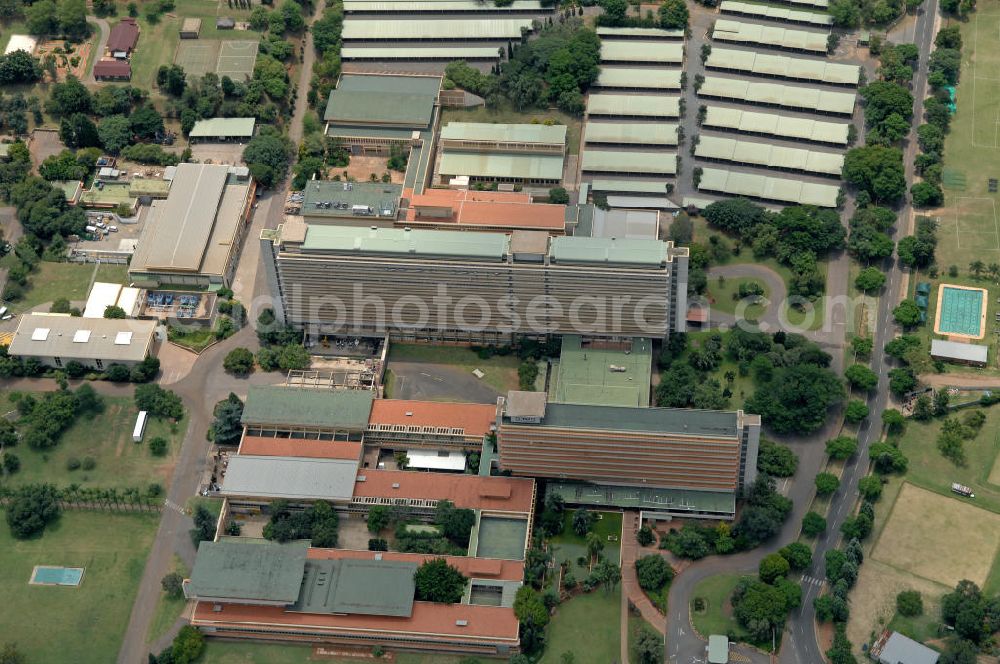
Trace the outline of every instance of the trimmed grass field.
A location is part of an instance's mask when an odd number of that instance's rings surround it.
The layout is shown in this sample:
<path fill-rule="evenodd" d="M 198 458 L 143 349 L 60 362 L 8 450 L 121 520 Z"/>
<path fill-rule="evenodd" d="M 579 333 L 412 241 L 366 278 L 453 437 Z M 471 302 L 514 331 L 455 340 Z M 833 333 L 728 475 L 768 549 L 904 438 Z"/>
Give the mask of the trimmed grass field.
<path fill-rule="evenodd" d="M 10 486 L 41 482 L 48 482 L 64 487 L 74 483 L 83 487 L 114 488 L 136 487 L 144 489 L 153 481 L 164 487 L 168 485 L 187 425 L 186 418 L 175 425 L 153 418 L 148 421 L 142 445 L 132 442 L 132 433 L 137 414 L 133 399 L 118 397 L 104 397 L 105 410 L 91 419 L 81 417 L 64 433 L 55 447 L 44 451 L 37 451 L 21 444 L 11 450 L 21 459 L 21 469 L 3 481 Z M 157 436 L 168 439 L 168 451 L 165 457 L 154 457 L 148 449 L 148 441 Z M 68 470 L 67 462 L 71 457 L 80 460 L 89 456 L 97 462 L 93 470 Z M 6 393 L 2 393 L 0 405 L 7 412 L 12 409 Z"/>
<path fill-rule="evenodd" d="M 577 559 L 581 557 L 587 557 L 586 539 L 577 535 L 572 528 L 572 518 L 573 510 L 567 509 L 565 515 L 565 525 L 563 533 L 549 540 L 554 550 L 553 559 L 556 564 L 566 561 L 570 562 L 570 568 L 579 584 L 588 577 L 590 572 L 588 565 L 577 565 Z M 615 512 L 597 512 L 602 518 L 594 522 L 593 531 L 598 535 L 605 546 L 602 555 L 610 561 L 616 564 L 620 564 L 620 539 L 622 531 L 622 514 Z M 609 537 L 619 538 L 615 540 L 609 540 Z"/>
<path fill-rule="evenodd" d="M 105 664 L 115 661 L 127 624 L 147 556 L 158 522 L 158 515 L 125 515 L 83 512 L 67 512 L 38 539 L 23 541 L 13 540 L 5 523 L 0 528 L 0 585 L 3 589 L 3 600 L 0 604 L 0 632 L 6 640 L 15 641 L 28 662 L 73 662 L 77 664 Z M 78 588 L 29 586 L 28 581 L 35 564 L 85 567 L 85 574 Z"/>
<path fill-rule="evenodd" d="M 539 664 L 558 664 L 564 652 L 572 652 L 576 662 L 615 662 L 620 660 L 621 584 L 608 594 L 601 586 L 590 593 L 578 595 L 560 605 L 548 625 L 545 652 Z"/>
<path fill-rule="evenodd" d="M 706 578 L 696 585 L 692 594 L 693 599 L 700 598 L 705 601 L 705 610 L 700 612 L 691 607 L 692 625 L 704 639 L 713 634 L 733 634 L 740 636 L 745 634 L 743 629 L 733 617 L 730 599 L 735 588 L 742 576 L 738 574 L 721 574 Z"/>
<path fill-rule="evenodd" d="M 1000 516 L 962 501 L 942 496 L 906 483 L 873 550 L 872 558 L 946 586 L 953 586 L 962 579 L 969 579 L 982 586 L 986 580 L 1000 544 Z"/>
<path fill-rule="evenodd" d="M 987 264 L 1000 262 L 1000 213 L 997 208 L 997 194 L 988 192 L 988 178 L 1000 179 L 1000 136 L 996 109 L 1000 101 L 1000 77 L 996 74 L 1000 61 L 1000 9 L 994 2 L 980 7 L 964 23 L 960 23 L 963 41 L 961 78 L 956 93 L 957 112 L 952 118 L 950 131 L 945 142 L 944 178 L 945 204 L 940 213 L 937 251 L 937 264 L 943 268 L 955 263 L 964 273 L 970 261 L 981 260 Z"/>
<path fill-rule="evenodd" d="M 727 314 L 735 315 L 737 306 L 741 306 L 741 314 L 744 319 L 757 320 L 765 313 L 766 309 L 762 304 L 744 304 L 738 300 L 739 286 L 744 283 L 753 284 L 761 287 L 764 291 L 763 297 L 768 299 L 771 295 L 765 284 L 760 280 L 751 278 L 725 278 L 722 282 L 716 277 L 709 280 L 708 292 L 712 300 L 712 308 Z"/>
<path fill-rule="evenodd" d="M 554 120 L 556 124 L 565 125 L 567 129 L 567 149 L 569 154 L 578 154 L 580 150 L 581 133 L 582 123 L 580 119 L 555 110 L 549 110 L 533 112 L 518 112 L 509 108 L 500 108 L 490 109 L 483 107 L 479 107 L 471 109 L 455 109 L 449 108 L 442 111 L 442 125 L 452 122 L 536 124 L 540 124 L 548 120 Z"/>
<path fill-rule="evenodd" d="M 389 345 L 388 366 L 392 367 L 392 362 L 419 362 L 448 365 L 465 370 L 470 373 L 477 368 L 486 373 L 482 380 L 502 393 L 517 389 L 519 385 L 517 371 L 520 362 L 516 355 L 494 356 L 488 359 L 482 359 L 473 351 L 466 347 L 424 344 L 412 344 L 396 343 Z"/>
<path fill-rule="evenodd" d="M 91 284 L 95 281 L 118 283 L 126 283 L 127 265 L 102 265 L 67 263 L 56 263 L 43 261 L 38 264 L 38 268 L 29 277 L 29 284 L 23 297 L 13 304 L 13 310 L 19 312 L 26 311 L 41 304 L 48 303 L 63 297 L 71 301 L 85 301 Z"/>

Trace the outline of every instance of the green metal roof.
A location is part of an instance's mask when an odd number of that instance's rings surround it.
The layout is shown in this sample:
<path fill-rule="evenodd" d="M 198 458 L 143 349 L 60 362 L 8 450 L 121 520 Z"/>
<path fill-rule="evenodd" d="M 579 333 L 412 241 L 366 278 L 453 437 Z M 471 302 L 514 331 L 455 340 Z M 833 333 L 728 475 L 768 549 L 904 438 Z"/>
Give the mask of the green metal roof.
<path fill-rule="evenodd" d="M 764 167 L 840 176 L 843 168 L 844 155 L 742 140 L 717 136 L 701 135 L 695 150 L 695 156 L 707 159 L 714 159 Z"/>
<path fill-rule="evenodd" d="M 683 60 L 684 52 L 683 42 L 623 40 L 622 40 L 623 41 L 603 41 L 601 48 L 601 62 L 651 62 L 667 64 L 680 64 Z"/>
<path fill-rule="evenodd" d="M 310 560 L 306 563 L 301 595 L 291 610 L 309 613 L 330 613 L 409 617 L 412 613 L 415 590 L 414 575 L 417 569 L 416 563 L 361 559 L 339 559 L 335 560 Z"/>
<path fill-rule="evenodd" d="M 479 123 L 457 122 L 448 122 L 440 131 L 440 140 L 452 140 L 536 143 L 556 143 L 565 144 L 567 129 L 565 125 L 485 123 Z"/>
<path fill-rule="evenodd" d="M 594 85 L 598 87 L 630 89 L 636 90 L 645 89 L 672 90 L 679 90 L 682 71 L 675 70 L 617 67 L 618 68 L 603 67 Z"/>
<path fill-rule="evenodd" d="M 833 24 L 833 17 L 829 14 L 803 11 L 780 7 L 753 4 L 729 0 L 724 0 L 720 5 L 720 12 L 725 13 L 732 13 L 758 17 L 769 18 L 773 20 L 796 22 L 820 26 L 828 26 Z"/>
<path fill-rule="evenodd" d="M 202 541 L 200 545 L 186 593 L 190 597 L 244 600 L 291 604 L 297 600 L 302 581 L 308 547 L 308 541 L 300 541 L 282 544 L 260 540 L 249 541 L 221 540 L 217 542 Z"/>
<path fill-rule="evenodd" d="M 432 40 L 453 40 L 457 38 L 469 40 L 498 40 L 521 39 L 522 30 L 531 30 L 533 24 L 530 18 L 507 18 L 483 17 L 464 19 L 392 19 L 370 20 L 349 18 L 344 21 L 342 36 L 344 40 L 387 41 L 409 40 L 413 41 Z"/>
<path fill-rule="evenodd" d="M 714 436 L 731 439 L 737 437 L 738 420 L 736 411 L 723 411 L 688 409 L 654 408 L 550 403 L 546 405 L 545 415 L 540 426 L 576 429 L 636 431 L 701 436 Z M 639 243 L 650 244 L 645 241 L 635 241 Z"/>
<path fill-rule="evenodd" d="M 415 128 L 425 128 L 430 124 L 440 85 L 440 78 L 427 76 L 399 76 L 346 74 L 341 77 L 337 88 L 331 92 L 324 115 L 324 120 L 342 123 L 372 125 L 384 124 L 409 126 Z"/>
<path fill-rule="evenodd" d="M 644 123 L 587 122 L 585 136 L 585 143 L 609 143 L 647 145 L 663 145 L 672 146 L 678 144 L 678 124 Z"/>
<path fill-rule="evenodd" d="M 859 82 L 860 66 L 828 62 L 821 60 L 788 57 L 788 56 L 715 47 L 706 61 L 707 68 L 716 68 L 751 73 L 759 75 L 846 85 L 855 85 Z"/>
<path fill-rule="evenodd" d="M 639 174 L 670 175 L 676 174 L 677 162 L 677 155 L 672 153 L 602 150 L 593 150 L 587 149 L 581 156 L 581 171 L 589 172 L 630 173 Z"/>
<path fill-rule="evenodd" d="M 550 247 L 550 258 L 557 263 L 587 263 L 659 266 L 666 262 L 667 254 L 667 245 L 663 242 L 643 240 L 598 238 L 575 236 L 559 236 L 551 238 Z"/>
<path fill-rule="evenodd" d="M 709 664 L 727 664 L 729 660 L 728 637 L 724 635 L 710 635 L 708 646 L 708 660 Z"/>
<path fill-rule="evenodd" d="M 560 495 L 567 504 L 605 506 L 661 511 L 703 513 L 721 515 L 732 515 L 735 511 L 735 494 L 731 492 L 710 492 L 706 491 L 593 484 L 578 482 L 560 482 L 549 480 L 546 483 L 546 491 Z"/>
<path fill-rule="evenodd" d="M 713 106 L 708 106 L 703 126 L 734 130 L 745 132 L 795 138 L 833 144 L 844 145 L 848 142 L 849 124 L 831 122 L 802 118 Z"/>
<path fill-rule="evenodd" d="M 674 118 L 679 117 L 679 97 L 662 95 L 642 95 L 597 93 L 589 95 L 587 109 L 589 115 L 627 116 L 632 117 L 663 117 Z"/>
<path fill-rule="evenodd" d="M 249 138 L 253 136 L 256 119 L 252 117 L 247 118 L 213 118 L 197 121 L 189 134 L 191 138 L 208 137 L 244 137 Z"/>
<path fill-rule="evenodd" d="M 332 123 L 327 126 L 326 135 L 332 137 L 353 138 L 357 137 L 374 138 L 381 138 L 409 142 L 412 136 L 413 129 L 407 128 L 380 127 L 374 126 L 369 127 L 347 126 L 340 124 Z"/>
<path fill-rule="evenodd" d="M 779 178 L 750 173 L 711 168 L 704 168 L 698 187 L 699 191 L 711 191 L 734 195 L 738 195 L 791 204 L 814 205 L 822 207 L 836 207 L 839 194 L 839 187 L 833 185 L 821 184 L 789 178 Z"/>
<path fill-rule="evenodd" d="M 715 22 L 715 26 L 712 36 L 715 40 L 767 45 L 773 47 L 780 47 L 825 54 L 827 50 L 827 32 L 822 33 L 734 21 L 720 19 Z"/>
<path fill-rule="evenodd" d="M 411 61 L 428 60 L 500 60 L 498 48 L 477 46 L 454 46 L 450 47 L 345 47 L 341 49 L 341 60 L 407 60 Z"/>
<path fill-rule="evenodd" d="M 683 39 L 685 35 L 685 30 L 671 30 L 656 28 L 626 27 L 596 27 L 597 34 L 602 37 L 643 37 L 673 39 Z"/>
<path fill-rule="evenodd" d="M 457 231 L 429 230 L 416 230 L 309 225 L 307 231 L 303 249 L 308 250 L 361 254 L 395 254 L 411 258 L 424 257 L 449 257 L 501 261 L 508 253 L 508 235 L 501 233 L 472 233 Z"/>
<path fill-rule="evenodd" d="M 362 431 L 367 425 L 374 393 L 367 390 L 332 390 L 271 386 L 250 386 L 242 417 L 243 424 L 255 424 L 292 425 L 342 428 Z"/>
<path fill-rule="evenodd" d="M 527 153 L 483 153 L 444 149 L 441 155 L 438 172 L 447 175 L 464 175 L 479 177 L 518 178 L 557 181 L 562 179 L 564 159 L 562 155 Z"/>
<path fill-rule="evenodd" d="M 660 181 L 611 180 L 608 179 L 596 179 L 591 182 L 591 187 L 594 191 L 607 192 L 605 191 L 616 192 L 659 194 L 666 194 L 666 181 Z"/>

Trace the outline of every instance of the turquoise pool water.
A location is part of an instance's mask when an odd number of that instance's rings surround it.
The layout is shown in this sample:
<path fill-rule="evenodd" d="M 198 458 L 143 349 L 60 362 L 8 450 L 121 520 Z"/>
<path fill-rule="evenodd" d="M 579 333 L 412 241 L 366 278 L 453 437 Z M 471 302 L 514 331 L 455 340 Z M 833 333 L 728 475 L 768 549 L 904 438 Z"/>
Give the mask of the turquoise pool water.
<path fill-rule="evenodd" d="M 944 286 L 939 303 L 940 310 L 939 325 L 940 332 L 944 334 L 951 333 L 975 336 L 980 335 L 983 306 L 983 292 L 978 290 L 969 290 Z"/>

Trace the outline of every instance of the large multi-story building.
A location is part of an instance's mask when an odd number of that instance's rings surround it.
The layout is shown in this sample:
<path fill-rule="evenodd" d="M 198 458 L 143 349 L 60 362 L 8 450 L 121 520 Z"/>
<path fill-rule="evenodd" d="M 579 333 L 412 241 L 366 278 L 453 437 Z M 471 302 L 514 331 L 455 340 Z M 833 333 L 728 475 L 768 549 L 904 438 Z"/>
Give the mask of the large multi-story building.
<path fill-rule="evenodd" d="M 277 230 L 262 233 L 262 249 L 273 292 L 279 296 L 285 322 L 315 332 L 417 339 L 472 340 L 502 342 L 516 335 L 584 334 L 600 337 L 662 337 L 685 328 L 688 250 L 660 241 L 573 236 L 551 237 L 543 231 L 516 231 L 510 234 L 310 225 L 292 217 Z"/>
<path fill-rule="evenodd" d="M 761 417 L 741 412 L 548 403 L 544 392 L 511 392 L 498 405 L 498 442 L 500 467 L 517 475 L 548 478 L 547 491 L 560 493 L 567 503 L 609 505 L 642 509 L 650 514 L 693 515 L 702 517 L 731 518 L 735 511 L 736 493 L 755 480 Z"/>

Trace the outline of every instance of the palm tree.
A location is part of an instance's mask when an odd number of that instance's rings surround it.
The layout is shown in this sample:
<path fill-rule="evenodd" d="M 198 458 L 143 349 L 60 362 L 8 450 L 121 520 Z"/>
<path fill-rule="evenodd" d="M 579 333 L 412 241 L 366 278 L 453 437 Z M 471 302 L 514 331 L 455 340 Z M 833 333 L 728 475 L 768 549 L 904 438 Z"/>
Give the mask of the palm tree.
<path fill-rule="evenodd" d="M 988 271 L 991 278 L 996 282 L 1000 282 L 1000 264 L 996 263 L 991 263 L 988 267 Z"/>
<path fill-rule="evenodd" d="M 986 268 L 985 264 L 980 260 L 975 260 L 970 263 L 969 267 L 970 271 L 974 274 L 975 278 L 979 278 L 981 274 Z"/>

